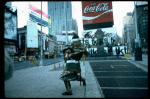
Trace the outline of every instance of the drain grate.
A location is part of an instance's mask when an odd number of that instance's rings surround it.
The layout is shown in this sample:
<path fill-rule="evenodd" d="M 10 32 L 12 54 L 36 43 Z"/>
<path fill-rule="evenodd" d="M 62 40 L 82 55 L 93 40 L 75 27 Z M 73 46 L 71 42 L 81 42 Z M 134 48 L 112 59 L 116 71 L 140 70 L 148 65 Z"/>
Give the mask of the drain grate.
<path fill-rule="evenodd" d="M 139 68 L 133 64 L 130 63 L 126 61 L 117 61 L 113 62 L 108 61 L 106 62 L 93 62 L 95 63 L 90 62 L 90 64 L 95 76 L 97 77 L 97 80 L 102 90 L 105 97 L 106 98 L 147 98 L 148 96 L 148 73 L 144 72 L 141 68 Z"/>
<path fill-rule="evenodd" d="M 121 64 L 126 65 L 135 65 L 127 61 L 108 61 L 106 62 L 90 62 L 91 67 L 92 66 L 96 65 L 100 66 L 98 65 L 105 65 L 103 66 L 107 65 L 106 66 L 111 64 L 112 65 L 123 65 Z"/>
<path fill-rule="evenodd" d="M 143 72 L 143 70 L 139 68 L 92 68 L 94 72 L 95 71 L 139 71 Z"/>
<path fill-rule="evenodd" d="M 131 72 L 117 72 L 113 71 L 115 72 L 94 72 L 95 76 L 132 76 Z"/>
<path fill-rule="evenodd" d="M 103 93 L 105 98 L 148 98 L 148 90 L 146 89 L 102 89 Z"/>
<path fill-rule="evenodd" d="M 149 78 L 97 78 L 98 82 L 101 87 L 148 87 L 148 84 L 147 79 Z M 141 80 L 138 80 L 139 79 Z"/>
<path fill-rule="evenodd" d="M 115 78 L 97 78 L 98 82 L 101 87 L 119 87 L 120 86 Z"/>
<path fill-rule="evenodd" d="M 147 87 L 146 84 L 143 84 L 147 82 L 144 80 L 149 78 L 144 78 L 143 77 L 142 82 L 135 78 L 116 78 L 117 82 L 119 83 L 120 87 Z"/>
<path fill-rule="evenodd" d="M 112 72 L 94 72 L 95 76 L 147 76 L 149 75 L 145 72 L 137 72 L 139 71 L 133 72 L 123 72 L 125 71 L 119 72 L 114 71 Z"/>
<path fill-rule="evenodd" d="M 148 76 L 148 73 L 144 72 L 131 72 L 133 76 Z"/>

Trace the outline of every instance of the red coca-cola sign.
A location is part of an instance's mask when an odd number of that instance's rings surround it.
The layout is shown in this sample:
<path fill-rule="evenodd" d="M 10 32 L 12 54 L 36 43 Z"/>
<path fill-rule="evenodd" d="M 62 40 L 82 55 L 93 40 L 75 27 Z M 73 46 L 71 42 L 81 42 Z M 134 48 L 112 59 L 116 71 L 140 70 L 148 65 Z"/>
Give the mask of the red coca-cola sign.
<path fill-rule="evenodd" d="M 83 25 L 91 24 L 100 23 L 109 22 L 113 22 L 113 12 L 112 5 L 112 1 L 82 1 L 82 15 Z"/>

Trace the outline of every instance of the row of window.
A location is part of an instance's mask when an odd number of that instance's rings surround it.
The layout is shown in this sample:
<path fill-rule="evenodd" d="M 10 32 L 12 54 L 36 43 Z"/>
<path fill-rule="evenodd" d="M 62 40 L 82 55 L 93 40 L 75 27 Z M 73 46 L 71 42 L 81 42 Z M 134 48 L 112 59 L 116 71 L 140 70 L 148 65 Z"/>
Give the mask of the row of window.
<path fill-rule="evenodd" d="M 57 10 L 57 6 L 55 6 L 55 10 Z M 51 12 L 53 8 L 50 8 L 50 10 Z M 67 8 L 69 8 L 68 4 L 67 3 Z M 65 6 L 62 6 L 62 10 L 64 7 Z M 58 10 L 60 10 L 59 8 Z"/>

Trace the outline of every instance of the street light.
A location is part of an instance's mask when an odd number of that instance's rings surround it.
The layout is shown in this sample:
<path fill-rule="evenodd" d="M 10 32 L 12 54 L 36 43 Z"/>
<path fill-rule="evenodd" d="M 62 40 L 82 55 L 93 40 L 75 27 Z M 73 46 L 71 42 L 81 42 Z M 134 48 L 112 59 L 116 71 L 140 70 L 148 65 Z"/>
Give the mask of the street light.
<path fill-rule="evenodd" d="M 42 42 L 43 42 L 42 35 L 42 0 L 41 3 L 41 51 L 40 60 L 40 64 L 38 65 L 42 66 L 43 65 L 42 56 L 43 51 L 42 46 L 43 45 Z"/>
<path fill-rule="evenodd" d="M 118 47 L 120 45 L 119 41 L 118 43 Z"/>

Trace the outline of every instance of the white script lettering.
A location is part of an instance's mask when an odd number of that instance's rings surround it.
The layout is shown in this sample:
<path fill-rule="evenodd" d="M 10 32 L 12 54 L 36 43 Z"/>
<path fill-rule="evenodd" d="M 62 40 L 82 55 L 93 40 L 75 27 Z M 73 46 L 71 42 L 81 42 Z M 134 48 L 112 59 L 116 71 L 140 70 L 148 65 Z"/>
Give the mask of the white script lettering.
<path fill-rule="evenodd" d="M 109 8 L 108 4 L 110 3 L 101 3 L 97 6 L 93 6 L 93 7 L 86 6 L 84 10 L 84 13 L 95 12 L 96 10 L 96 12 L 100 11 L 104 11 L 109 9 Z"/>

